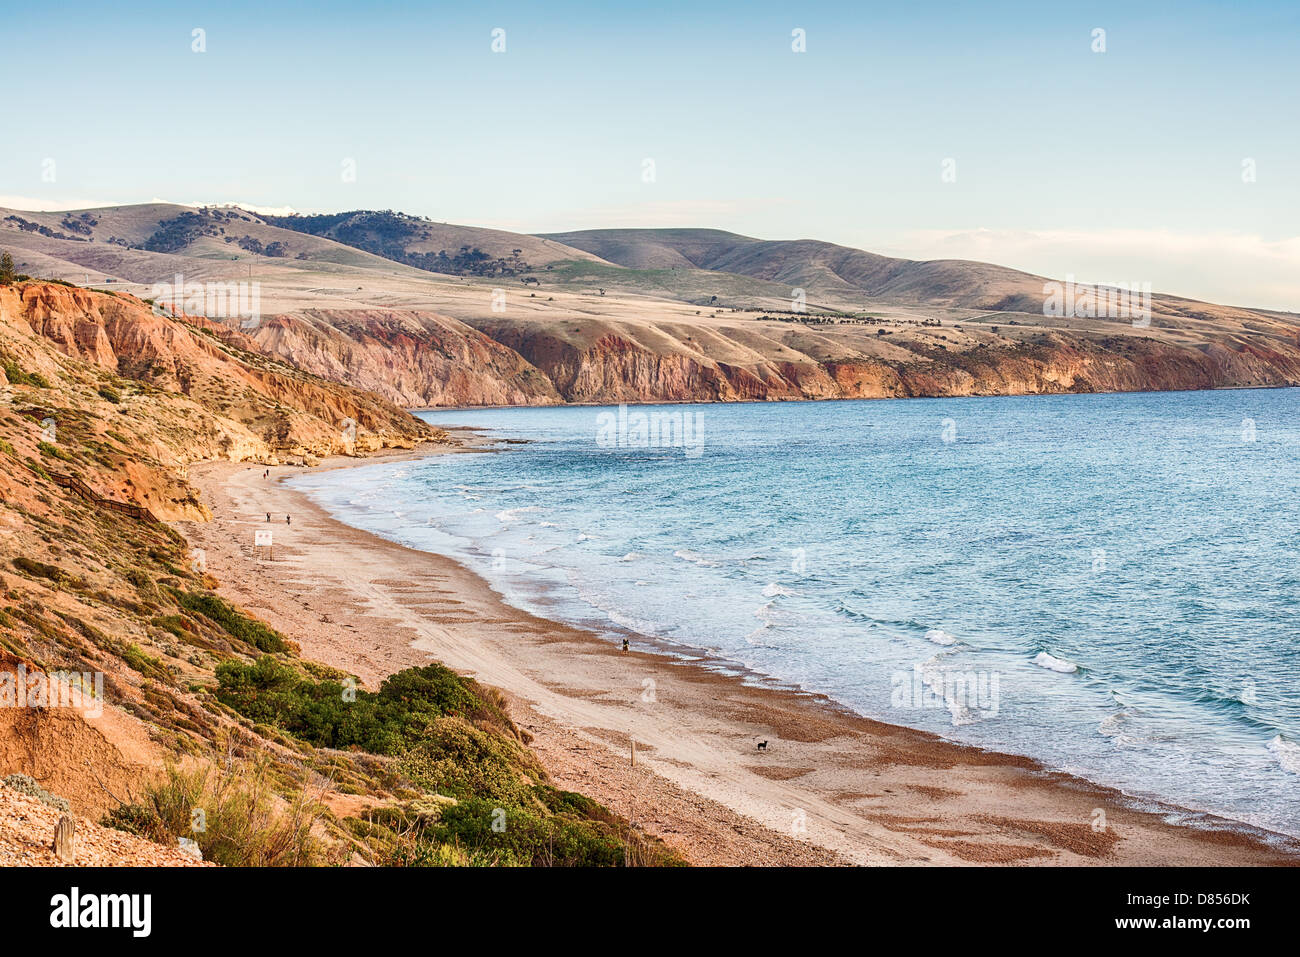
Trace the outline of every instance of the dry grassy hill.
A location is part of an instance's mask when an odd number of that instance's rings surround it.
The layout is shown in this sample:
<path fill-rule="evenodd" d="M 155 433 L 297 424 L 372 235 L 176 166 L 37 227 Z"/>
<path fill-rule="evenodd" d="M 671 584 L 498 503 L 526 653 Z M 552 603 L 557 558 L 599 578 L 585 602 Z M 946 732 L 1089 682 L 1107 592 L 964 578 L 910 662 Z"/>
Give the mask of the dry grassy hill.
<path fill-rule="evenodd" d="M 200 209 L 154 204 L 60 213 L 0 212 L 0 246 L 13 252 L 20 272 L 66 278 L 153 298 L 179 274 L 187 282 L 256 282 L 261 314 L 253 323 L 229 314 L 209 317 L 244 330 L 255 348 L 329 379 L 360 384 L 403 406 L 877 397 L 1295 385 L 1299 316 L 1155 295 L 1150 326 L 1136 327 L 1128 320 L 1043 316 L 1043 278 L 988 264 L 956 261 L 911 262 L 815 241 L 765 241 L 714 230 L 597 230 L 535 237 L 438 223 L 394 213 L 354 212 L 318 217 L 268 218 L 234 208 Z M 806 312 L 792 310 L 793 289 L 807 291 Z"/>

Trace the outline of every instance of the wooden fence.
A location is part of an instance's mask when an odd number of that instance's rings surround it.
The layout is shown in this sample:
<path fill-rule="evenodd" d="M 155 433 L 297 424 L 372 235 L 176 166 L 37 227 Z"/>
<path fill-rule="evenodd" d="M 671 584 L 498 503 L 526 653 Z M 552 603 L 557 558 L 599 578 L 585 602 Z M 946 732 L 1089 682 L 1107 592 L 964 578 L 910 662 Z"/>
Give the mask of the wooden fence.
<path fill-rule="evenodd" d="M 56 484 L 73 491 L 94 504 L 128 514 L 137 519 L 150 524 L 161 524 L 160 520 L 146 507 L 103 497 L 97 493 L 83 481 L 71 475 L 51 472 L 51 477 Z"/>

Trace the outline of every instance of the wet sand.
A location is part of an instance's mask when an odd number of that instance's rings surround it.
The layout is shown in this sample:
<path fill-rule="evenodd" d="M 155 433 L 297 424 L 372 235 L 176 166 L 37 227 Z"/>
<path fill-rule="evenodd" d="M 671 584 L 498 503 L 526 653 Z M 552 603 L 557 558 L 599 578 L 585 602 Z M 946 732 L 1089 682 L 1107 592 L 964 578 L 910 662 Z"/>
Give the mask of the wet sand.
<path fill-rule="evenodd" d="M 910 864 L 1223 865 L 1300 863 L 1300 841 L 1277 848 L 1226 822 L 1209 829 L 1171 824 L 1110 790 L 1043 768 L 1030 760 L 949 743 L 931 735 L 862 718 L 819 696 L 748 682 L 636 646 L 626 653 L 602 637 L 522 612 L 503 603 L 481 578 L 450 559 L 397 545 L 339 522 L 279 480 L 311 469 L 262 466 L 213 462 L 190 471 L 215 517 L 211 523 L 178 523 L 220 583 L 220 591 L 301 643 L 302 655 L 354 673 L 370 688 L 401 668 L 437 661 L 507 691 L 516 721 L 534 736 L 533 747 L 558 786 L 583 792 L 639 823 L 698 864 Z M 270 527 L 274 533 L 274 561 L 254 557 L 253 532 Z M 373 463 L 344 458 L 323 463 L 321 469 Z M 425 448 L 416 454 L 440 454 L 447 449 Z"/>

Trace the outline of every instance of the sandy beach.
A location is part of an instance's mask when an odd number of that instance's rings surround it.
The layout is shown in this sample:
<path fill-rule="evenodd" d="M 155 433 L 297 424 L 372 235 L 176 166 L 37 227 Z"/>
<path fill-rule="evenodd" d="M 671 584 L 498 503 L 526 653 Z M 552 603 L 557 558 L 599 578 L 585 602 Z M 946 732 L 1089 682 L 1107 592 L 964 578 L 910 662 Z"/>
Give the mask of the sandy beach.
<path fill-rule="evenodd" d="M 214 513 L 211 523 L 177 523 L 220 582 L 219 591 L 300 642 L 303 655 L 355 674 L 371 689 L 400 668 L 436 661 L 507 691 L 516 721 L 533 735 L 532 745 L 558 785 L 588 794 L 657 835 L 699 865 L 908 864 L 1223 865 L 1300 863 L 1300 841 L 1274 847 L 1240 828 L 1180 826 L 1134 806 L 1121 794 L 1041 767 L 1031 760 L 952 744 L 931 735 L 858 717 L 822 697 L 748 682 L 635 646 L 627 653 L 601 637 L 510 608 L 473 572 L 443 557 L 406 548 L 340 523 L 280 480 L 308 470 L 245 464 L 211 463 L 189 473 Z M 274 561 L 254 557 L 253 532 L 269 527 L 275 535 Z M 377 460 L 328 460 L 319 468 L 339 468 Z M 440 454 L 447 450 L 429 447 L 415 454 Z"/>

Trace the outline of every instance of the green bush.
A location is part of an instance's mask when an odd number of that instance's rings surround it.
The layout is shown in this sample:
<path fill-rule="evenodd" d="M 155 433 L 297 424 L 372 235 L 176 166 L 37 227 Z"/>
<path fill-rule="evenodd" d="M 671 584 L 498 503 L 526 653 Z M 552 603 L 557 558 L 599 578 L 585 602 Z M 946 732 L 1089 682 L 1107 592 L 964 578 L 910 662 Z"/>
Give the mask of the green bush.
<path fill-rule="evenodd" d="M 173 588 L 172 592 L 178 604 L 187 611 L 205 617 L 224 630 L 233 637 L 267 653 L 278 653 L 286 651 L 288 647 L 282 634 L 261 622 L 251 618 L 214 594 L 181 591 Z"/>
<path fill-rule="evenodd" d="M 151 656 L 146 653 L 135 644 L 128 644 L 121 650 L 120 655 L 124 663 L 136 671 L 148 677 L 165 679 L 169 676 L 166 668 L 158 658 Z"/>
<path fill-rule="evenodd" d="M 681 864 L 662 844 L 633 832 L 626 822 L 590 798 L 547 785 L 545 771 L 506 714 L 498 693 L 437 664 L 405 670 L 388 678 L 375 693 L 329 677 L 318 680 L 267 654 L 250 664 L 231 659 L 218 665 L 216 699 L 248 718 L 318 747 L 352 748 L 399 757 L 394 769 L 420 792 L 444 796 L 369 813 L 366 821 L 353 821 L 356 831 L 374 850 L 378 863 L 409 866 Z"/>
<path fill-rule="evenodd" d="M 250 664 L 230 659 L 217 667 L 217 699 L 257 723 L 271 725 L 315 746 L 345 749 L 358 748 L 375 754 L 397 755 L 425 737 L 442 717 L 458 716 L 493 726 L 514 728 L 499 707 L 480 694 L 477 685 L 438 664 L 409 669 L 389 677 L 375 693 L 331 679 L 315 681 L 300 674 L 296 669 L 267 655 Z"/>
<path fill-rule="evenodd" d="M 0 357 L 0 364 L 10 384 L 30 386 L 49 389 L 51 385 L 44 377 L 37 373 L 29 373 L 20 368 L 15 360 L 10 357 Z"/>
<path fill-rule="evenodd" d="M 155 616 L 149 623 L 181 639 L 188 640 L 193 637 L 194 626 L 189 619 L 179 615 Z"/>
<path fill-rule="evenodd" d="M 612 826 L 599 822 L 517 808 L 503 808 L 493 802 L 475 798 L 460 802 L 443 810 L 437 822 L 429 828 L 426 838 L 434 842 L 459 846 L 471 851 L 499 855 L 510 863 L 539 866 L 616 866 L 640 862 L 629 860 L 629 845 Z"/>
<path fill-rule="evenodd" d="M 459 718 L 452 717 L 436 720 L 426 738 L 406 752 L 398 768 L 420 789 L 458 798 L 478 797 L 505 806 L 522 806 L 532 803 L 532 784 L 545 779 L 545 773 L 533 756 L 512 739 L 480 730 Z"/>

